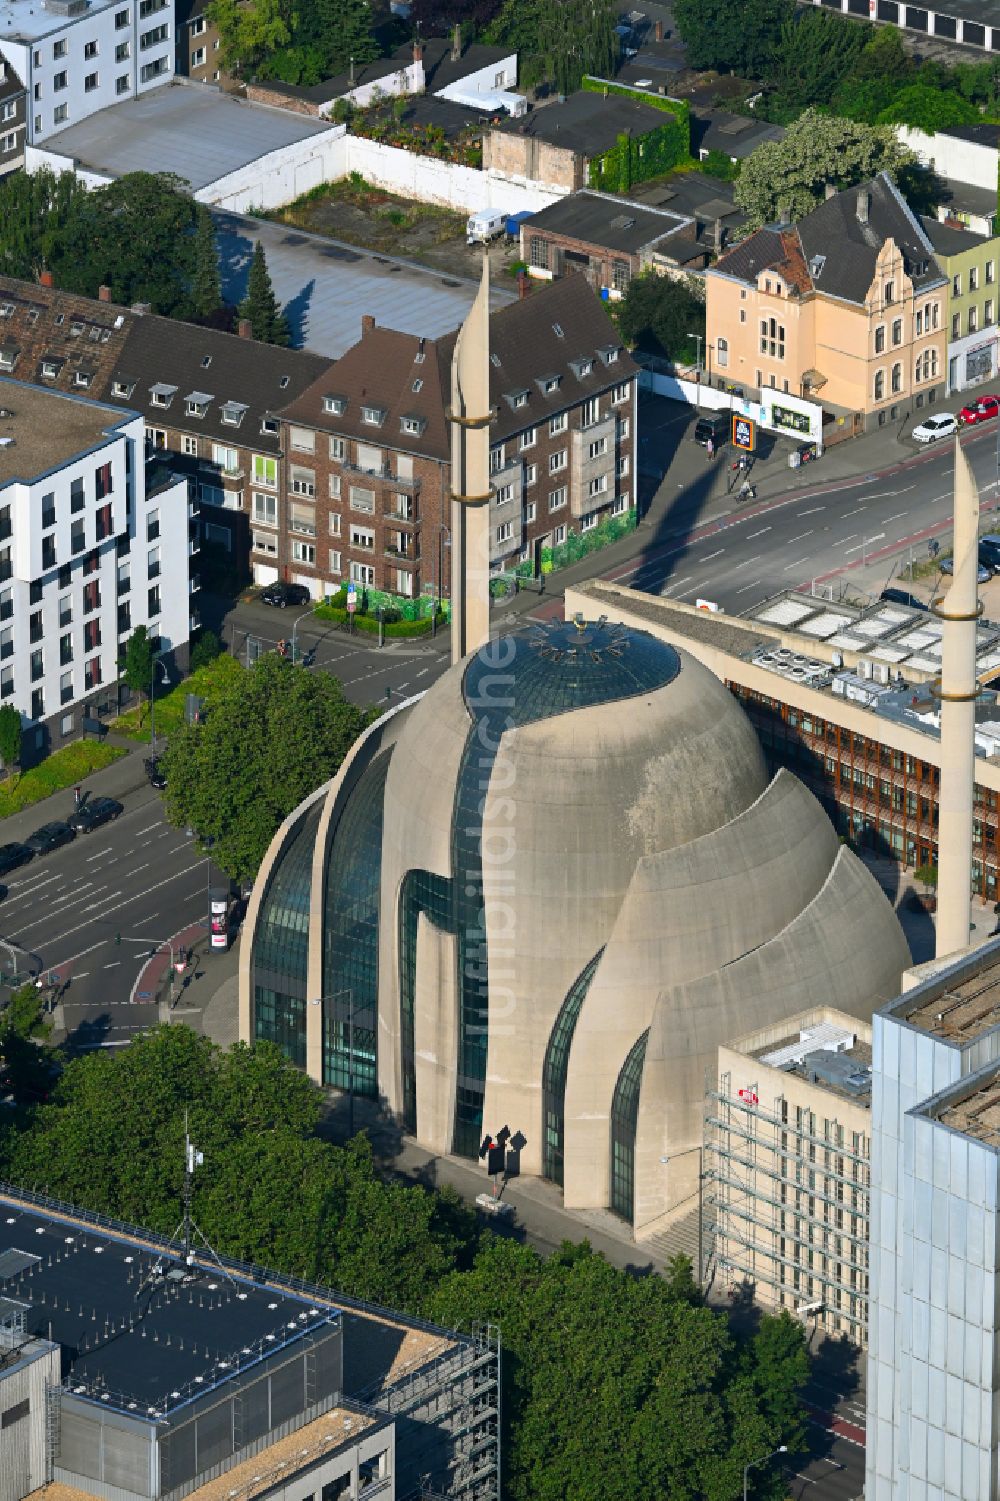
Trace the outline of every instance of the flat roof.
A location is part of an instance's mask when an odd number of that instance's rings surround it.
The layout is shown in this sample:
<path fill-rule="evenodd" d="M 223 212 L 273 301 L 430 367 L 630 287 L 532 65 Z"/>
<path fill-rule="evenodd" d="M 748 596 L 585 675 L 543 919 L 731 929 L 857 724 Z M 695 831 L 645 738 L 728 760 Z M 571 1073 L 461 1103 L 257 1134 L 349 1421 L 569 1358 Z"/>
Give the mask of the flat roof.
<path fill-rule="evenodd" d="M 339 1308 L 274 1282 L 257 1283 L 198 1256 L 191 1267 L 149 1240 L 104 1228 L 86 1217 L 34 1207 L 0 1190 L 0 1288 L 5 1296 L 30 1304 L 28 1332 L 54 1340 L 61 1346 L 66 1390 L 140 1416 L 164 1416 L 306 1336 L 321 1334 L 340 1322 Z"/>
<path fill-rule="evenodd" d="M 963 1044 L 973 1042 L 984 1033 L 1000 1026 L 1000 942 L 987 944 L 939 972 L 913 990 L 901 996 L 886 1009 L 886 1014 L 948 1042 Z"/>
<path fill-rule="evenodd" d="M 105 109 L 46 139 L 44 149 L 70 157 L 80 165 L 112 179 L 132 172 L 173 173 L 188 183 L 194 193 L 272 152 L 336 128 L 332 124 L 290 111 L 252 103 L 197 85 L 174 82 Z"/>
<path fill-rule="evenodd" d="M 949 1091 L 922 1111 L 946 1127 L 1000 1151 L 1000 1064 L 994 1064 L 989 1069 Z"/>
<path fill-rule="evenodd" d="M 644 103 L 640 97 L 611 94 L 606 97 L 596 92 L 580 91 L 563 100 L 537 106 L 526 115 L 509 119 L 491 128 L 510 134 L 540 139 L 551 145 L 589 156 L 606 151 L 615 145 L 621 134 L 628 131 L 638 137 L 665 126 L 674 117 L 657 107 Z"/>
<path fill-rule="evenodd" d="M 119 0 L 89 0 L 79 14 L 68 15 L 46 10 L 41 0 L 4 0 L 0 5 L 0 39 L 30 41 L 81 22 L 112 7 Z"/>
<path fill-rule="evenodd" d="M 97 446 L 132 415 L 72 394 L 55 392 L 12 380 L 0 380 L 0 410 L 11 415 L 0 415 L 0 486 L 17 480 L 29 481 L 60 466 L 75 456 Z M 13 438 L 9 444 L 2 440 Z"/>
<path fill-rule="evenodd" d="M 589 190 L 582 190 L 557 200 L 531 217 L 527 222 L 530 228 L 546 230 L 612 250 L 634 253 L 660 239 L 674 234 L 692 224 L 691 218 L 673 211 Z"/>
<path fill-rule="evenodd" d="M 822 1037 L 817 1037 L 813 1047 L 801 1041 L 800 1034 L 796 1033 L 748 1052 L 747 1056 L 775 1071 L 804 1081 L 843 1100 L 848 1100 L 865 1108 L 870 1107 L 872 1058 L 871 1043 L 855 1036 L 852 1046 L 835 1051 L 822 1048 Z M 782 1052 L 795 1053 L 786 1061 L 776 1061 L 771 1055 Z"/>
<path fill-rule="evenodd" d="M 275 293 L 290 320 L 294 345 L 337 359 L 361 339 L 361 315 L 372 314 L 380 326 L 433 340 L 458 328 L 469 311 L 479 283 L 310 233 L 282 224 L 219 211 L 215 214 L 222 267 L 223 290 L 228 299 L 238 301 L 243 295 L 255 239 L 262 241 Z M 491 288 L 491 309 L 515 302 L 517 294 L 509 280 L 495 276 Z"/>
<path fill-rule="evenodd" d="M 957 227 L 928 216 L 921 216 L 921 223 L 935 253 L 947 257 L 959 255 L 972 251 L 990 242 L 988 237 L 973 232 L 961 227 Z"/>

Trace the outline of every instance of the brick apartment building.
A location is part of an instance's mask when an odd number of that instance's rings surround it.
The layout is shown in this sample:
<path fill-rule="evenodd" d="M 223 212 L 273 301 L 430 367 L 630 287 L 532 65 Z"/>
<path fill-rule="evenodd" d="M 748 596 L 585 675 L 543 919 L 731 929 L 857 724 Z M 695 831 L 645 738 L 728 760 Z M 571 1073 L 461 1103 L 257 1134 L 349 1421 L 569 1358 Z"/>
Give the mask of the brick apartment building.
<path fill-rule="evenodd" d="M 26 91 L 23 83 L 11 65 L 0 57 L 0 177 L 24 166 L 27 110 Z"/>
<path fill-rule="evenodd" d="M 360 341 L 281 414 L 286 459 L 280 505 L 272 510 L 269 495 L 253 490 L 252 555 L 255 582 L 268 582 L 279 575 L 304 584 L 317 597 L 347 579 L 403 596 L 447 593 L 449 588 L 450 442 L 447 415 L 455 334 L 434 342 L 384 328 L 365 317 Z M 563 543 L 571 531 L 587 531 L 606 517 L 627 513 L 634 497 L 636 370 L 606 313 L 582 277 L 570 277 L 491 316 L 492 491 L 490 559 L 497 573 L 522 561 L 539 565 L 542 549 Z"/>
<path fill-rule="evenodd" d="M 329 360 L 313 354 L 261 344 L 239 336 L 120 306 L 60 291 L 43 272 L 43 285 L 0 277 L 0 373 L 47 388 L 87 396 L 144 414 L 150 459 L 168 458 L 172 468 L 188 477 L 191 499 L 205 508 L 203 537 L 223 550 L 239 576 L 249 576 L 250 484 L 271 496 L 276 509 L 284 455 L 275 410 L 307 388 L 328 366 Z"/>

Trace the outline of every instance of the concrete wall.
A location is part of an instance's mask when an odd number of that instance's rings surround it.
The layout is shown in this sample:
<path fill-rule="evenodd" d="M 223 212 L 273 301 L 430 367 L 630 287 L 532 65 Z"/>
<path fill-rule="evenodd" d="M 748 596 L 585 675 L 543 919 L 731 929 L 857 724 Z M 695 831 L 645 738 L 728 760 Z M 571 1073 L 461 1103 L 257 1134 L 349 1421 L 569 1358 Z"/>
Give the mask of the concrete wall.
<path fill-rule="evenodd" d="M 901 142 L 915 152 L 921 161 L 932 166 L 942 176 L 995 192 L 997 185 L 998 167 L 1000 152 L 994 147 L 943 134 L 930 134 L 904 125 L 896 126 L 896 135 Z"/>
<path fill-rule="evenodd" d="M 486 170 L 549 189 L 558 196 L 585 186 L 585 159 L 571 149 L 554 146 L 534 136 L 522 135 L 513 131 L 493 129 L 483 133 L 483 165 Z"/>
<path fill-rule="evenodd" d="M 470 213 L 481 209 L 496 208 L 508 213 L 537 212 L 559 199 L 565 191 L 509 177 L 501 171 L 480 170 L 431 158 L 361 137 L 348 136 L 345 164 L 337 175 L 358 171 L 369 181 L 408 197 L 443 204 L 454 209 Z"/>
<path fill-rule="evenodd" d="M 280 207 L 323 183 L 346 175 L 352 169 L 347 165 L 346 126 L 334 125 L 329 131 L 306 138 L 272 152 L 200 189 L 195 195 L 196 200 L 237 213 L 246 213 L 257 208 L 271 209 Z"/>
<path fill-rule="evenodd" d="M 88 188 L 94 188 L 105 185 L 113 180 L 111 177 L 80 168 L 74 158 L 49 150 L 44 147 L 36 147 L 29 144 L 25 150 L 25 170 L 29 175 L 42 170 L 48 170 L 57 175 L 66 172 L 75 172 L 80 181 Z"/>
<path fill-rule="evenodd" d="M 821 405 L 780 391 L 763 388 L 759 402 L 736 397 L 731 393 L 677 376 L 671 376 L 650 370 L 641 370 L 639 379 L 642 389 L 701 408 L 720 411 L 733 411 L 750 417 L 763 428 L 818 442 L 822 441 L 823 410 Z M 805 417 L 809 423 L 808 433 L 782 425 L 780 408 L 789 409 Z"/>

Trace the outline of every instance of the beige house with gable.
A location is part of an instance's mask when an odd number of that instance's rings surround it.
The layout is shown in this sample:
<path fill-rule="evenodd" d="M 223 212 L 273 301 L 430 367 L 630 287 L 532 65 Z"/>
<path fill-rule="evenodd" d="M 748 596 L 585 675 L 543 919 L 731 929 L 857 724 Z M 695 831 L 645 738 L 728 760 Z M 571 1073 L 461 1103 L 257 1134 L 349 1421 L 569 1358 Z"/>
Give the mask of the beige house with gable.
<path fill-rule="evenodd" d="M 831 423 L 854 433 L 901 420 L 943 397 L 947 372 L 946 280 L 935 260 L 929 238 L 885 173 L 867 183 L 832 195 L 796 225 L 764 227 L 723 256 L 705 275 L 709 379 L 717 385 L 732 384 L 745 391 L 768 387 L 821 403 Z"/>

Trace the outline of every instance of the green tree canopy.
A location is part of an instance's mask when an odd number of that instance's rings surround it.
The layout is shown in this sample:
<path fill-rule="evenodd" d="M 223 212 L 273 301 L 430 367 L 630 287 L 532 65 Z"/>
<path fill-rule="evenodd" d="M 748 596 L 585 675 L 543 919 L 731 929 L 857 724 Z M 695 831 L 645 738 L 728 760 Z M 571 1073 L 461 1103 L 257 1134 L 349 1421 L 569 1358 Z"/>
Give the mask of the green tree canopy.
<path fill-rule="evenodd" d="M 219 31 L 221 59 L 224 67 L 231 72 L 250 72 L 263 60 L 287 46 L 291 41 L 294 23 L 291 0 L 211 0 L 206 12 L 207 20 Z"/>
<path fill-rule="evenodd" d="M 214 223 L 211 212 L 205 204 L 197 204 L 194 240 L 191 291 L 192 310 L 195 317 L 204 322 L 208 322 L 217 316 L 223 305 L 218 247 Z"/>
<path fill-rule="evenodd" d="M 916 82 L 902 89 L 877 117 L 880 124 L 904 124 L 931 134 L 946 126 L 975 123 L 982 119 L 978 109 L 960 94 L 952 90 L 935 88 L 922 82 Z"/>
<path fill-rule="evenodd" d="M 538 0 L 534 5 L 526 6 L 519 0 L 507 0 L 487 30 L 487 41 L 518 49 L 520 76 L 525 87 L 546 82 L 561 93 L 568 93 L 577 89 L 584 75 L 611 78 L 616 70 L 618 57 L 617 10 L 611 0 Z"/>
<path fill-rule="evenodd" d="M 623 299 L 617 305 L 615 315 L 621 335 L 628 345 L 680 360 L 696 358 L 698 346 L 692 335 L 705 335 L 705 303 L 687 283 L 649 271 L 633 279 Z"/>
<path fill-rule="evenodd" d="M 685 44 L 689 63 L 694 68 L 727 71 L 751 78 L 765 78 L 771 75 L 784 24 L 793 18 L 795 7 L 794 0 L 675 0 L 674 13 L 678 29 Z"/>
<path fill-rule="evenodd" d="M 219 29 L 223 62 L 229 70 L 308 86 L 347 69 L 352 59 L 359 66 L 379 56 L 379 46 L 372 30 L 372 15 L 368 0 L 212 0 L 207 16 Z"/>
<path fill-rule="evenodd" d="M 20 711 L 11 704 L 5 704 L 0 709 L 0 763 L 4 769 L 10 769 L 19 763 L 22 745 L 22 728 Z"/>
<path fill-rule="evenodd" d="M 899 143 L 891 126 L 871 126 L 807 110 L 788 130 L 782 142 L 766 142 L 745 160 L 734 188 L 735 200 L 745 212 L 752 229 L 776 220 L 782 208 L 793 221 L 804 216 L 822 200 L 827 182 L 841 189 L 865 180 L 885 169 L 894 175 L 914 161 L 913 154 Z"/>
<path fill-rule="evenodd" d="M 248 276 L 246 295 L 239 308 L 239 316 L 250 321 L 253 338 L 263 342 L 279 345 L 288 345 L 290 337 L 287 321 L 277 302 L 267 265 L 262 243 L 258 240 L 255 245 Z"/>
<path fill-rule="evenodd" d="M 172 736 L 163 760 L 168 781 L 165 798 L 168 817 L 180 827 L 192 827 L 214 840 L 213 854 L 222 868 L 239 881 L 252 879 L 278 826 L 301 800 L 334 774 L 370 716 L 347 700 L 338 681 L 327 674 L 304 671 L 271 653 L 261 658 L 249 671 L 234 666 L 209 702 L 204 723 L 183 727 Z"/>
<path fill-rule="evenodd" d="M 810 104 L 824 104 L 829 101 L 840 83 L 854 71 L 870 35 L 870 26 L 861 22 L 847 21 L 824 10 L 809 7 L 800 9 L 782 24 L 772 69 L 782 109 L 797 113 Z"/>
<path fill-rule="evenodd" d="M 142 693 L 148 698 L 151 694 L 153 670 L 155 655 L 153 640 L 150 636 L 147 627 L 143 625 L 135 628 L 128 639 L 121 660 L 121 675 L 128 687 L 134 692 Z"/>

